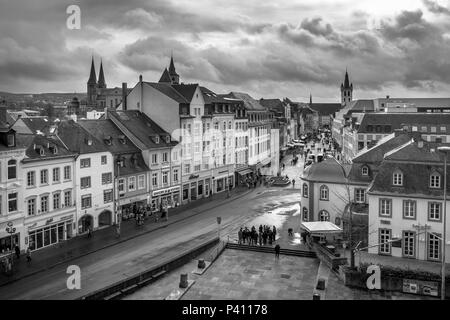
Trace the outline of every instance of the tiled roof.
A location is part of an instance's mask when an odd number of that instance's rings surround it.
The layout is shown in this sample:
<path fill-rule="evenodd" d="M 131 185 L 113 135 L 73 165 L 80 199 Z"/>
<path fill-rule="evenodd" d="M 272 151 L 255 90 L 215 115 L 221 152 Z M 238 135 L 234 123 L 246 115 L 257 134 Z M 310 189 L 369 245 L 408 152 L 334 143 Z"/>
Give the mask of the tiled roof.
<path fill-rule="evenodd" d="M 173 84 L 172 87 L 180 94 L 190 103 L 192 100 L 195 92 L 198 86 L 198 84 Z"/>
<path fill-rule="evenodd" d="M 78 124 L 71 120 L 66 121 L 62 121 L 58 123 L 57 130 L 57 135 L 61 140 L 71 151 L 76 152 L 80 154 L 84 154 L 102 152 L 107 152 L 108 150 L 104 145 L 104 143 L 96 138 Z"/>
<path fill-rule="evenodd" d="M 450 107 L 450 98 L 388 98 L 390 99 L 381 98 L 380 100 L 387 103 L 405 103 L 412 104 L 416 107 L 423 108 L 433 108 L 446 107 Z"/>
<path fill-rule="evenodd" d="M 312 164 L 304 170 L 302 177 L 303 180 L 306 180 L 316 182 L 341 183 L 343 184 L 346 183 L 346 179 L 343 170 L 344 167 L 346 176 L 350 170 L 351 166 L 347 164 L 343 164 L 343 169 L 340 165 L 334 158 L 330 158 L 321 162 Z"/>
<path fill-rule="evenodd" d="M 165 68 L 159 81 L 159 83 L 170 83 L 168 84 L 172 83 L 172 81 L 170 77 L 170 75 L 167 69 L 168 68 Z"/>
<path fill-rule="evenodd" d="M 21 118 L 21 121 L 34 133 L 32 134 L 36 134 L 38 131 L 43 132 L 45 128 L 51 124 L 47 117 L 43 118 L 37 117 L 39 118 Z"/>
<path fill-rule="evenodd" d="M 258 102 L 259 101 L 254 99 L 249 95 L 245 93 L 236 92 L 232 92 L 229 94 L 224 96 L 224 98 L 232 98 L 241 100 L 244 102 L 244 106 L 247 110 L 252 111 L 266 111 L 266 109 Z"/>
<path fill-rule="evenodd" d="M 148 148 L 161 148 L 174 146 L 178 143 L 171 139 L 172 142 L 166 143 L 165 137 L 171 135 L 164 130 L 150 118 L 146 114 L 136 110 L 128 110 L 126 111 L 109 111 L 111 117 L 113 117 L 129 130 L 136 138 Z M 156 143 L 156 137 L 160 138 L 159 139 L 159 143 Z"/>
<path fill-rule="evenodd" d="M 48 137 L 41 135 L 17 134 L 16 137 L 17 143 L 27 146 L 26 153 L 26 158 L 22 159 L 25 162 L 32 160 L 47 160 L 55 158 L 68 157 L 76 157 L 76 152 L 69 151 L 65 147 L 61 142 L 56 136 Z"/>
<path fill-rule="evenodd" d="M 179 103 L 189 103 L 189 102 L 185 97 L 172 87 L 172 85 L 163 83 L 156 83 L 146 82 L 144 83 L 148 85 L 159 91 L 165 95 Z"/>
<path fill-rule="evenodd" d="M 446 124 L 450 123 L 450 114 L 434 113 L 386 113 L 370 113 L 364 114 L 357 133 L 371 133 L 375 134 L 390 133 L 397 129 L 401 129 L 403 125 L 433 125 Z M 375 126 L 380 126 L 382 132 L 376 132 Z M 368 125 L 372 125 L 373 131 L 368 130 Z"/>
<path fill-rule="evenodd" d="M 362 112 L 373 112 L 375 108 L 373 100 L 352 100 L 348 108 L 349 109 L 349 113 Z"/>
<path fill-rule="evenodd" d="M 200 86 L 200 89 L 202 93 L 205 104 L 218 103 L 230 103 L 230 101 L 223 98 L 223 96 L 217 94 L 205 87 Z"/>
<path fill-rule="evenodd" d="M 331 115 L 338 111 L 342 108 L 342 105 L 339 103 L 314 103 L 310 105 L 310 108 L 316 111 L 321 115 Z"/>

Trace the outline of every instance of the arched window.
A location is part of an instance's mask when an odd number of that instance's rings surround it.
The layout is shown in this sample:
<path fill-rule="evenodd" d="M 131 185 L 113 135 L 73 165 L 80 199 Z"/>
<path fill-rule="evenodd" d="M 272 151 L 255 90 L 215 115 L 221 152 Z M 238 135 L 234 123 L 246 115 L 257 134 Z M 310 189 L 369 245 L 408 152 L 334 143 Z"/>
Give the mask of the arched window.
<path fill-rule="evenodd" d="M 320 200 L 329 200 L 329 190 L 327 186 L 326 185 L 322 185 L 320 188 Z"/>
<path fill-rule="evenodd" d="M 433 172 L 430 176 L 430 188 L 440 188 L 441 186 L 441 177 L 439 173 L 435 172 Z"/>
<path fill-rule="evenodd" d="M 393 174 L 393 185 L 396 186 L 402 186 L 403 184 L 403 173 L 399 170 L 395 170 Z"/>
<path fill-rule="evenodd" d="M 12 179 L 16 179 L 17 175 L 17 161 L 13 159 L 8 161 L 8 180 Z"/>
<path fill-rule="evenodd" d="M 308 186 L 305 182 L 303 185 L 303 196 L 304 198 L 308 198 Z"/>
<path fill-rule="evenodd" d="M 361 170 L 362 177 L 363 176 L 368 176 L 369 174 L 369 168 L 367 166 L 363 166 Z"/>
<path fill-rule="evenodd" d="M 330 221 L 330 217 L 329 213 L 325 210 L 321 210 L 319 213 L 319 220 L 322 221 Z"/>
<path fill-rule="evenodd" d="M 308 215 L 308 209 L 305 207 L 303 207 L 302 217 L 302 221 L 308 222 L 307 221 L 309 220 Z"/>

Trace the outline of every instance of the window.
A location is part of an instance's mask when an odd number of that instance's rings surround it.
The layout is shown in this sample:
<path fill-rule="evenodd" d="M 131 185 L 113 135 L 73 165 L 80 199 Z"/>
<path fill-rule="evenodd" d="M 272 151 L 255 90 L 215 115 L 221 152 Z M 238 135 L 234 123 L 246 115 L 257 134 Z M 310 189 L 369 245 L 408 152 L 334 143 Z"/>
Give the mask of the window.
<path fill-rule="evenodd" d="M 35 215 L 36 213 L 36 199 L 34 198 L 30 199 L 28 199 L 27 203 L 28 211 L 28 215 L 31 216 Z"/>
<path fill-rule="evenodd" d="M 189 174 L 190 172 L 190 164 L 185 164 L 184 169 L 186 170 L 184 170 L 186 174 Z"/>
<path fill-rule="evenodd" d="M 369 174 L 369 168 L 367 166 L 363 166 L 361 170 L 362 177 L 363 176 L 368 176 Z"/>
<path fill-rule="evenodd" d="M 158 144 L 159 144 L 159 136 L 155 136 L 155 143 Z"/>
<path fill-rule="evenodd" d="M 176 183 L 178 182 L 179 176 L 179 171 L 178 169 L 174 169 L 173 174 L 173 182 Z"/>
<path fill-rule="evenodd" d="M 8 180 L 15 179 L 16 179 L 17 175 L 17 161 L 15 160 L 9 160 L 8 163 Z"/>
<path fill-rule="evenodd" d="M 15 144 L 15 136 L 12 134 L 8 134 L 7 137 L 7 143 L 8 147 L 13 147 Z"/>
<path fill-rule="evenodd" d="M 49 198 L 46 194 L 45 196 L 41 196 L 41 213 L 45 213 L 48 212 L 48 198 Z"/>
<path fill-rule="evenodd" d="M 441 187 L 440 178 L 441 178 L 439 174 L 437 173 L 432 173 L 430 177 L 430 188 L 439 188 Z"/>
<path fill-rule="evenodd" d="M 404 231 L 403 234 L 403 255 L 404 257 L 408 257 L 410 258 L 415 257 L 415 232 L 408 231 Z"/>
<path fill-rule="evenodd" d="M 16 193 L 12 193 L 8 194 L 8 212 L 13 212 L 17 211 L 17 200 L 18 194 Z"/>
<path fill-rule="evenodd" d="M 303 207 L 302 218 L 303 221 L 307 222 L 309 220 L 308 217 L 308 209 L 305 207 Z"/>
<path fill-rule="evenodd" d="M 392 203 L 391 199 L 380 199 L 380 203 L 379 214 L 381 216 L 391 217 L 392 215 L 392 211 L 391 209 Z"/>
<path fill-rule="evenodd" d="M 162 171 L 162 181 L 163 185 L 167 185 L 168 183 L 168 176 L 169 172 L 168 171 L 164 171 L 163 173 Z"/>
<path fill-rule="evenodd" d="M 108 184 L 112 183 L 112 173 L 103 173 L 102 176 L 102 185 Z"/>
<path fill-rule="evenodd" d="M 71 166 L 65 166 L 64 169 L 64 180 L 71 180 Z"/>
<path fill-rule="evenodd" d="M 154 165 L 158 163 L 158 154 L 154 153 L 154 155 L 153 153 L 151 157 L 152 159 L 152 165 Z"/>
<path fill-rule="evenodd" d="M 428 220 L 436 221 L 440 221 L 441 219 L 441 205 L 443 204 L 436 202 L 430 202 L 428 206 Z"/>
<path fill-rule="evenodd" d="M 157 187 L 158 185 L 158 173 L 154 172 L 156 173 L 152 173 L 152 186 Z"/>
<path fill-rule="evenodd" d="M 103 156 L 101 156 L 101 164 L 103 165 L 107 164 L 107 156 L 105 155 Z"/>
<path fill-rule="evenodd" d="M 72 191 L 70 190 L 68 190 L 64 192 L 64 206 L 66 207 L 70 207 L 72 203 Z"/>
<path fill-rule="evenodd" d="M 428 236 L 428 259 L 431 260 L 440 260 L 441 249 L 440 246 L 441 245 L 440 236 L 436 234 L 430 233 Z"/>
<path fill-rule="evenodd" d="M 196 172 L 201 171 L 201 164 L 198 164 L 194 166 L 194 171 Z M 224 156 L 225 158 L 225 155 Z"/>
<path fill-rule="evenodd" d="M 304 198 L 308 198 L 308 186 L 305 182 L 303 185 L 303 196 Z"/>
<path fill-rule="evenodd" d="M 48 171 L 46 168 L 45 170 L 41 170 L 40 173 L 40 183 L 43 184 L 48 184 Z"/>
<path fill-rule="evenodd" d="M 144 189 L 145 187 L 145 176 L 143 175 L 139 175 L 138 178 L 138 189 Z"/>
<path fill-rule="evenodd" d="M 355 190 L 355 202 L 358 203 L 365 203 L 365 189 L 362 189 L 358 188 L 356 189 Z"/>
<path fill-rule="evenodd" d="M 391 241 L 391 235 L 392 231 L 389 229 L 379 229 L 379 253 L 382 254 L 391 254 L 391 244 L 390 239 Z"/>
<path fill-rule="evenodd" d="M 53 196 L 53 209 L 55 210 L 60 208 L 61 206 L 61 200 L 60 193 L 54 193 Z"/>
<path fill-rule="evenodd" d="M 168 154 L 169 153 L 165 152 L 162 154 L 163 157 L 162 161 L 163 163 L 167 163 L 168 161 Z"/>
<path fill-rule="evenodd" d="M 128 190 L 131 191 L 135 191 L 136 189 L 136 177 L 132 176 L 134 177 L 129 177 L 128 180 Z"/>
<path fill-rule="evenodd" d="M 92 206 L 92 202 L 91 195 L 85 195 L 81 197 L 81 207 L 82 209 L 89 208 Z"/>
<path fill-rule="evenodd" d="M 327 186 L 323 185 L 320 188 L 320 200 L 329 200 L 329 190 Z"/>
<path fill-rule="evenodd" d="M 60 168 L 53 168 L 53 180 L 54 184 L 55 182 L 59 182 L 60 180 Z"/>
<path fill-rule="evenodd" d="M 80 187 L 81 189 L 90 188 L 91 186 L 91 177 L 82 177 L 80 183 Z"/>
<path fill-rule="evenodd" d="M 86 159 L 81 159 L 80 162 L 80 168 L 85 168 L 90 167 L 91 164 L 90 159 L 91 158 L 84 158 Z"/>
<path fill-rule="evenodd" d="M 325 210 L 321 210 L 323 211 L 320 211 L 319 216 L 319 220 L 322 221 L 330 221 L 330 217 L 329 213 Z"/>
<path fill-rule="evenodd" d="M 393 185 L 396 186 L 402 186 L 403 184 L 403 174 L 399 171 L 397 171 L 393 173 Z"/>
<path fill-rule="evenodd" d="M 408 200 L 404 200 L 403 203 L 403 218 L 408 219 L 415 219 L 416 217 L 416 201 Z"/>
<path fill-rule="evenodd" d="M 35 185 L 35 171 L 31 171 L 27 173 L 27 186 L 30 187 L 34 187 Z"/>
<path fill-rule="evenodd" d="M 122 196 L 125 192 L 125 179 L 121 178 L 120 180 L 119 178 L 118 186 L 119 194 L 122 194 Z"/>
<path fill-rule="evenodd" d="M 109 203 L 113 201 L 113 190 L 111 189 L 109 190 L 104 190 L 104 196 L 103 194 L 104 203 Z"/>

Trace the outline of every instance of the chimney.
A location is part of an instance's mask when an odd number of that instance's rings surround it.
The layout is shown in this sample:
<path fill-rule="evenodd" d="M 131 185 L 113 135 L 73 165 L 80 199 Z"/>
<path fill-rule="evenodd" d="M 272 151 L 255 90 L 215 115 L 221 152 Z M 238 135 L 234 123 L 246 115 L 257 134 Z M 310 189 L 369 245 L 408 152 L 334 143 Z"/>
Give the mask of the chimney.
<path fill-rule="evenodd" d="M 0 108 L 0 121 L 1 121 L 5 123 L 7 123 L 7 107 L 5 105 L 1 105 Z"/>
<path fill-rule="evenodd" d="M 122 110 L 126 111 L 127 109 L 127 98 L 126 100 L 127 94 L 127 84 L 128 83 L 124 82 L 122 84 Z"/>
<path fill-rule="evenodd" d="M 386 95 L 386 99 L 390 99 L 390 96 L 388 95 Z"/>

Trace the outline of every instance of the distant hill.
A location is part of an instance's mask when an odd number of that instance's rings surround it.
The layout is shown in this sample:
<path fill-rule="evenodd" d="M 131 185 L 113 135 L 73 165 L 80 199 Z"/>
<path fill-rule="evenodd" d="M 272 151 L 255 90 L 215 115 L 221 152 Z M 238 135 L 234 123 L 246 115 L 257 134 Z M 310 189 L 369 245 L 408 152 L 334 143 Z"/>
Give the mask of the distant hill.
<path fill-rule="evenodd" d="M 72 100 L 72 98 L 76 96 L 80 100 L 87 100 L 87 93 L 41 93 L 37 94 L 31 93 L 18 93 L 0 92 L 0 101 L 5 100 L 7 105 L 13 107 L 22 106 L 25 104 L 51 104 L 55 105 L 59 104 L 63 104 L 64 102 Z"/>

